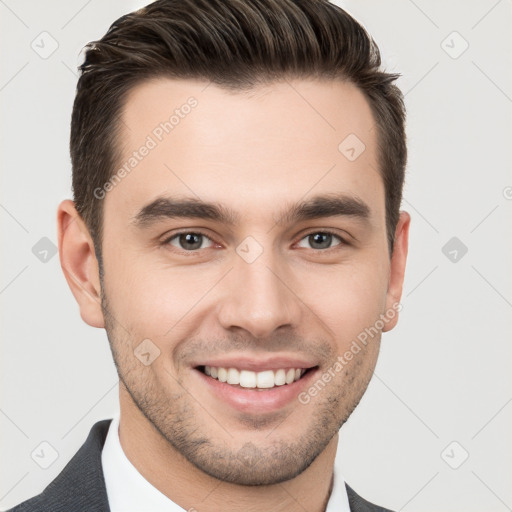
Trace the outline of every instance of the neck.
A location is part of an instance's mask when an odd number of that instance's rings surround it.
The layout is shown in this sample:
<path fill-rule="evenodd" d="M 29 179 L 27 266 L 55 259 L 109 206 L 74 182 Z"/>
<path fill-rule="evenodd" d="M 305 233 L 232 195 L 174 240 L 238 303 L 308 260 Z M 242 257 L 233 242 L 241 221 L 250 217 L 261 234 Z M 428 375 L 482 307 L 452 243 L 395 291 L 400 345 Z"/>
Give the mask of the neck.
<path fill-rule="evenodd" d="M 121 384 L 120 395 L 121 410 L 119 436 L 123 451 L 132 464 L 146 480 L 176 504 L 186 510 L 217 512 L 237 512 L 242 509 L 248 512 L 284 511 L 289 512 L 324 512 L 328 503 L 333 483 L 333 470 L 338 440 L 338 433 L 333 437 L 321 453 L 305 471 L 293 479 L 273 485 L 251 486 L 239 485 L 219 480 L 205 473 L 185 459 L 160 433 L 135 405 Z"/>

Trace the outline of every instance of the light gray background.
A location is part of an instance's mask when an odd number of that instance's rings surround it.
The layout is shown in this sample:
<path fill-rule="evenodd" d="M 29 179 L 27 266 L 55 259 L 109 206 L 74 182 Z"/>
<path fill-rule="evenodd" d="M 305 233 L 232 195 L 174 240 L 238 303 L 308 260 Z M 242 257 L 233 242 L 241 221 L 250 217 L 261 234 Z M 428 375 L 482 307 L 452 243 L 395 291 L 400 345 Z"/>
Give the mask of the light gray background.
<path fill-rule="evenodd" d="M 406 95 L 410 156 L 403 208 L 412 214 L 411 243 L 401 318 L 397 329 L 384 335 L 380 359 L 372 382 L 358 409 L 341 431 L 338 462 L 347 481 L 366 498 L 398 511 L 512 511 L 512 423 L 511 272 L 512 184 L 510 147 L 512 131 L 511 1 L 370 0 L 339 3 L 364 24 L 380 46 L 387 70 L 404 74 L 398 83 Z M 77 306 L 60 269 L 58 255 L 45 254 L 44 236 L 56 245 L 56 209 L 59 202 L 70 195 L 69 124 L 80 50 L 88 41 L 99 38 L 117 17 L 147 3 L 142 1 L 73 1 L 0 0 L 0 32 L 2 52 L 0 66 L 1 138 L 1 191 L 2 261 L 0 281 L 1 334 L 1 440 L 0 507 L 7 508 L 41 491 L 60 471 L 83 442 L 94 422 L 109 417 L 118 409 L 117 379 L 105 332 L 83 324 Z M 59 455 L 46 470 L 38 464 L 52 462 L 52 450 L 41 442 L 48 442 Z M 52 37 L 59 46 L 47 59 L 39 55 L 52 49 Z M 453 247 L 441 250 L 452 237 L 458 237 Z M 462 257 L 461 242 L 469 249 Z"/>

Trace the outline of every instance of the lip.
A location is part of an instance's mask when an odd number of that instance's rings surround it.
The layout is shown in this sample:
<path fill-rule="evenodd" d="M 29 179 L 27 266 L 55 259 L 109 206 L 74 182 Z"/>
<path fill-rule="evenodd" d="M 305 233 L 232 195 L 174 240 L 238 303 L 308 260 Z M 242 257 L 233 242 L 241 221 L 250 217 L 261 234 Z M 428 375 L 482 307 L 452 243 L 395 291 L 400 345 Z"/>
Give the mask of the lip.
<path fill-rule="evenodd" d="M 312 367 L 299 380 L 290 384 L 286 384 L 268 389 L 246 388 L 248 389 L 238 388 L 226 383 L 221 382 L 216 379 L 206 375 L 200 370 L 195 367 L 193 373 L 200 379 L 200 385 L 205 385 L 210 392 L 214 400 L 219 400 L 237 410 L 242 412 L 256 414 L 269 413 L 277 411 L 294 401 L 303 390 L 308 387 L 319 371 L 319 367 Z"/>
<path fill-rule="evenodd" d="M 257 372 L 268 370 L 274 370 L 294 368 L 307 369 L 315 367 L 319 363 L 307 361 L 303 359 L 288 357 L 275 357 L 264 359 L 259 359 L 252 357 L 237 357 L 235 358 L 214 359 L 197 362 L 192 365 L 195 369 L 199 366 L 208 366 L 230 368 L 235 368 L 239 370 L 247 370 Z"/>

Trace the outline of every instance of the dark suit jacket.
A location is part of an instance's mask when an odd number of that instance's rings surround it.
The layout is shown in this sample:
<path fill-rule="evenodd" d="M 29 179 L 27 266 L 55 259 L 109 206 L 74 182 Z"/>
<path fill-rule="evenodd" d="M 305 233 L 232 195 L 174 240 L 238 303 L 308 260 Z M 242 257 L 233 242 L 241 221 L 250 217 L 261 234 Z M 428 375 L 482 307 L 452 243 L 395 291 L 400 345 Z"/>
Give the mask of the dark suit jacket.
<path fill-rule="evenodd" d="M 94 424 L 85 442 L 57 477 L 46 487 L 42 493 L 14 507 L 6 512 L 110 512 L 101 462 L 101 454 L 111 420 L 103 420 Z M 371 504 L 359 496 L 347 485 L 347 490 L 351 512 L 392 512 L 387 509 Z"/>

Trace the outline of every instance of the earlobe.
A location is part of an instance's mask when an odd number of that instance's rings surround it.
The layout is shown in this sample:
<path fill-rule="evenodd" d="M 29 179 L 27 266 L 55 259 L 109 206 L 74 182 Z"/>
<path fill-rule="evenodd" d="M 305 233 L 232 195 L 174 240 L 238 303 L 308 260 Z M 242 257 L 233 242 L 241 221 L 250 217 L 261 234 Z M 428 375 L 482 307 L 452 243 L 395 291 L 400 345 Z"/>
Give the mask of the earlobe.
<path fill-rule="evenodd" d="M 400 212 L 400 215 L 395 232 L 395 239 L 392 257 L 391 258 L 390 272 L 386 302 L 386 311 L 394 310 L 395 312 L 399 311 L 398 307 L 402 295 L 403 285 L 408 249 L 408 241 L 410 221 L 410 215 L 406 212 Z M 382 332 L 386 332 L 394 328 L 398 320 L 398 314 L 394 314 L 391 320 L 387 322 Z"/>
<path fill-rule="evenodd" d="M 59 253 L 61 266 L 69 286 L 79 306 L 81 317 L 86 323 L 94 327 L 104 328 L 104 319 L 101 307 L 101 290 L 99 276 L 99 268 L 94 249 L 94 245 L 89 232 L 84 222 L 76 210 L 72 200 L 64 200 L 59 205 L 57 215 L 57 222 Z"/>

